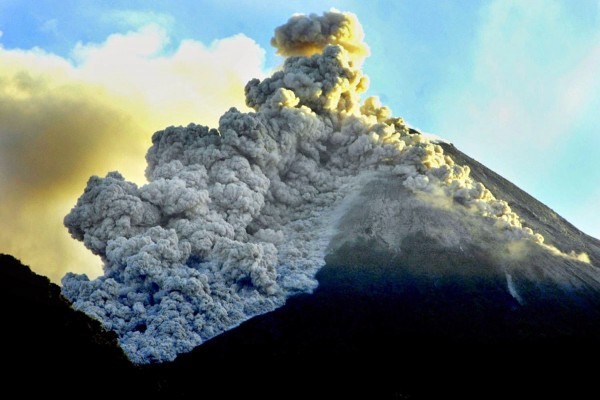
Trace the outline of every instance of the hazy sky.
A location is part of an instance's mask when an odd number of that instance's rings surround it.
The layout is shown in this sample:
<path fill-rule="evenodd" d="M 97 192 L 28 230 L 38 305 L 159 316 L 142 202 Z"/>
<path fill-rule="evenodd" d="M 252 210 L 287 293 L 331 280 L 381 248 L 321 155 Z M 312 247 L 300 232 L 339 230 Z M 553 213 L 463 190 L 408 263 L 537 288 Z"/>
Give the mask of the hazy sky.
<path fill-rule="evenodd" d="M 149 1 L 34 1 L 0 0 L 0 221 L 0 251 L 15 254 L 56 281 L 68 270 L 98 275 L 100 263 L 67 234 L 61 220 L 80 195 L 89 176 L 118 169 L 135 182 L 143 183 L 144 155 L 153 132 L 168 126 L 194 122 L 215 126 L 219 116 L 231 106 L 243 109 L 243 86 L 249 78 L 265 76 L 282 61 L 268 44 L 275 27 L 284 23 L 294 12 L 320 13 L 332 7 L 356 13 L 363 26 L 372 54 L 363 67 L 371 82 L 369 94 L 376 95 L 398 115 L 421 130 L 440 135 L 456 144 L 461 150 L 517 184 L 587 233 L 600 238 L 600 111 L 600 4 L 599 0 L 457 1 L 412 0 L 400 1 Z"/>

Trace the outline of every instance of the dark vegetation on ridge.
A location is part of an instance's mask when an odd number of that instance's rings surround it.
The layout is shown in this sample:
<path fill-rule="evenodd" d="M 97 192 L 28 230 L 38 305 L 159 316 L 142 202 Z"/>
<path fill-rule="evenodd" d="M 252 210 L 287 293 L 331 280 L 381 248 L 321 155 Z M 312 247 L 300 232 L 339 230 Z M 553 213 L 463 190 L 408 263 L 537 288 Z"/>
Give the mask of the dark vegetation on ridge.
<path fill-rule="evenodd" d="M 23 398 L 30 394 L 60 394 L 69 397 L 91 392 L 95 394 L 108 393 L 136 379 L 135 368 L 129 361 L 118 345 L 116 334 L 102 329 L 99 322 L 72 308 L 69 302 L 61 295 L 59 286 L 50 282 L 48 278 L 35 274 L 11 255 L 0 255 L 0 312 L 2 316 L 1 335 L 2 339 L 0 361 L 3 367 L 2 391 L 9 394 L 11 388 Z"/>

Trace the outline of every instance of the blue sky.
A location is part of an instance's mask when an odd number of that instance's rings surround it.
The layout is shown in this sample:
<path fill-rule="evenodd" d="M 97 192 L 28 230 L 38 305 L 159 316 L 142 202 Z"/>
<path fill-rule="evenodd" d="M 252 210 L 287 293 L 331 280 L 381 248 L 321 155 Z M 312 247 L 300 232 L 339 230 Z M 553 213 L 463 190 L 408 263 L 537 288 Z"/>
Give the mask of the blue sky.
<path fill-rule="evenodd" d="M 49 186 L 58 179 L 74 182 L 56 204 L 55 215 L 63 213 L 80 192 L 89 173 L 102 174 L 111 169 L 123 170 L 133 176 L 141 176 L 143 157 L 153 131 L 170 124 L 202 123 L 213 124 L 230 105 L 243 107 L 242 82 L 255 75 L 265 75 L 282 61 L 268 43 L 275 27 L 284 23 L 293 13 L 320 13 L 332 7 L 357 14 L 372 52 L 363 67 L 371 82 L 369 95 L 378 95 L 384 104 L 415 127 L 454 142 L 461 150 L 517 184 L 587 233 L 600 238 L 600 68 L 600 4 L 599 0 L 457 1 L 400 0 L 396 1 L 152 1 L 0 0 L 0 80 L 12 75 L 12 84 L 0 94 L 0 102 L 13 111 L 0 112 L 0 145 L 12 150 L 29 146 L 27 140 L 55 143 L 51 136 L 37 140 L 35 134 L 49 123 L 59 125 L 47 132 L 75 131 L 77 136 L 58 136 L 82 157 L 65 161 L 70 167 L 59 168 L 51 162 L 52 146 L 43 147 L 44 152 L 26 152 L 24 159 L 42 160 L 41 167 L 57 172 L 44 183 L 25 170 L 38 161 L 19 167 L 0 160 L 0 185 L 19 185 L 20 194 L 37 199 L 28 185 Z M 113 149 L 110 157 L 97 157 L 88 149 L 95 146 Z M 15 232 L 30 223 L 23 218 L 15 223 Z M 120 141 L 127 144 L 129 153 L 112 145 Z M 2 251 L 26 251 L 12 245 Z M 85 121 L 70 111 L 78 108 Z M 35 108 L 26 100 L 33 96 L 36 101 Z M 32 90 L 43 86 L 44 96 Z M 138 158 L 141 164 L 127 164 Z M 8 200 L 0 198 L 6 210 Z M 52 102 L 65 106 L 47 106 Z M 38 199 L 29 208 L 40 205 Z"/>

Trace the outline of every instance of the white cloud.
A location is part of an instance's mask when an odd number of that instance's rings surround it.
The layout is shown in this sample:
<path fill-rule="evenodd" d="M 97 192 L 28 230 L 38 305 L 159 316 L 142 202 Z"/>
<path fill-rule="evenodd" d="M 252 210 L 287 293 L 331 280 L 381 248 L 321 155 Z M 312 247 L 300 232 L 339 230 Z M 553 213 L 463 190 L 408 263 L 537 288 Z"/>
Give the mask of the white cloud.
<path fill-rule="evenodd" d="M 211 115 L 209 120 L 203 119 L 203 123 L 216 124 L 220 113 L 232 106 L 244 109 L 243 88 L 246 82 L 252 78 L 262 76 L 261 66 L 265 52 L 252 40 L 243 35 L 239 35 L 216 41 L 209 46 L 193 40 L 183 40 L 173 54 L 163 55 L 163 50 L 169 39 L 165 31 L 156 25 L 148 25 L 132 33 L 111 35 L 102 45 L 77 45 L 73 52 L 74 58 L 79 61 L 78 69 L 81 76 L 88 81 L 98 84 L 128 98 L 137 98 L 151 109 L 160 109 L 162 114 L 169 117 L 172 123 L 186 124 L 198 120 L 198 113 Z"/>
<path fill-rule="evenodd" d="M 122 26 L 129 28 L 138 28 L 153 24 L 165 27 L 170 27 L 174 24 L 175 20 L 173 16 L 166 13 L 161 13 L 148 10 L 147 11 L 141 10 L 133 10 L 123 9 L 119 10 L 112 9 L 104 14 L 103 18 L 108 22 L 115 23 L 115 22 Z"/>
<path fill-rule="evenodd" d="M 46 21 L 40 26 L 40 30 L 43 32 L 47 33 L 56 34 L 58 33 L 58 20 L 56 19 L 50 19 Z"/>

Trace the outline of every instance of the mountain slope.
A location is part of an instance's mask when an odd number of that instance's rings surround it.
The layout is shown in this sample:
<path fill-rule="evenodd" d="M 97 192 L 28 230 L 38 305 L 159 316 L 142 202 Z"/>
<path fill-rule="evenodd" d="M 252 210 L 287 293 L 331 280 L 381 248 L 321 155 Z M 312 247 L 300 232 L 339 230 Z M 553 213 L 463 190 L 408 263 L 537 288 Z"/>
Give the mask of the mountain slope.
<path fill-rule="evenodd" d="M 467 213 L 457 214 L 455 210 L 424 203 L 395 180 L 382 175 L 368 182 L 342 219 L 326 257 L 327 265 L 316 275 L 320 285 L 313 294 L 293 297 L 281 308 L 243 323 L 240 327 L 220 335 L 171 363 L 146 368 L 151 377 L 159 377 L 164 393 L 192 394 L 191 375 L 200 374 L 209 382 L 227 369 L 238 383 L 222 393 L 264 392 L 267 379 L 275 393 L 313 394 L 325 389 L 329 395 L 377 395 L 401 398 L 448 395 L 493 397 L 497 395 L 513 395 L 518 386 L 520 395 L 563 394 L 573 395 L 587 390 L 592 373 L 581 360 L 599 355 L 597 342 L 600 337 L 600 289 L 596 267 L 551 254 L 533 244 L 521 257 L 506 256 L 504 243 L 494 230 L 486 230 Z M 592 260 L 599 259 L 598 241 L 582 233 L 537 200 L 448 144 L 444 149 L 470 168 L 480 181 L 521 212 L 526 223 L 546 234 L 558 248 L 584 248 Z M 332 370 L 344 377 L 341 381 L 331 376 Z"/>
<path fill-rule="evenodd" d="M 493 193 L 501 194 L 502 199 L 506 200 L 511 206 L 535 231 L 539 232 L 545 237 L 547 242 L 555 244 L 559 243 L 566 248 L 579 249 L 589 254 L 592 265 L 600 265 L 600 240 L 585 234 L 552 210 L 527 193 L 519 189 L 507 180 L 457 149 L 453 144 L 439 143 L 447 154 L 451 156 L 459 164 L 469 166 L 474 179 L 485 183 L 486 187 Z"/>

